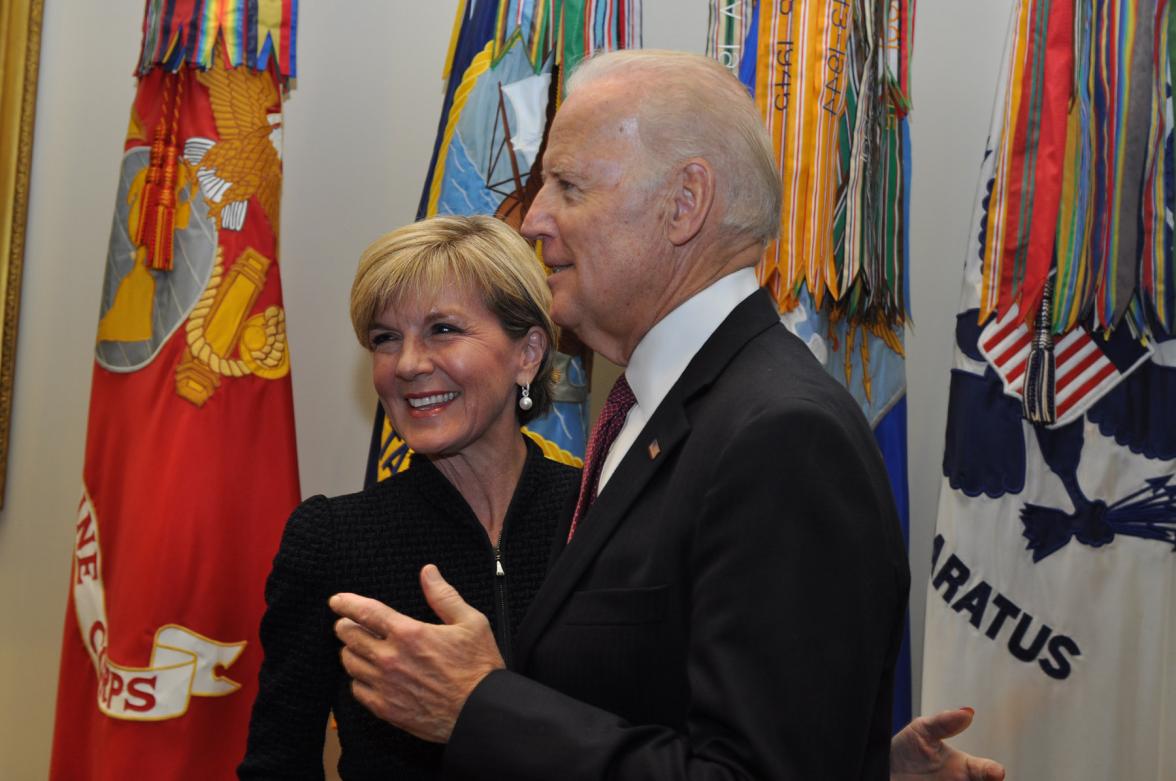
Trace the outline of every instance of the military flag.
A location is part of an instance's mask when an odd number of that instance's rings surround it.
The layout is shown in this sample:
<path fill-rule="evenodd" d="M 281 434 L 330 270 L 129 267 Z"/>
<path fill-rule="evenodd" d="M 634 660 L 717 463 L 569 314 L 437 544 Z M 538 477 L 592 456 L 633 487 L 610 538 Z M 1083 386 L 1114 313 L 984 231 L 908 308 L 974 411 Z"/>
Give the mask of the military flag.
<path fill-rule="evenodd" d="M 1003 72 L 979 182 L 956 328 L 938 520 L 927 601 L 922 709 L 975 705 L 981 716 L 958 741 L 961 747 L 1000 759 L 1012 777 L 1157 781 L 1176 777 L 1172 714 L 1176 708 L 1176 344 L 1172 318 L 1176 184 L 1173 179 L 1173 8 L 1166 0 L 1054 3 L 1023 0 L 1013 10 Z"/>
<path fill-rule="evenodd" d="M 541 159 L 547 128 L 562 95 L 563 78 L 580 60 L 596 51 L 641 46 L 641 0 L 499 0 L 495 2 L 459 2 L 445 73 L 447 84 L 436 141 L 417 216 L 492 214 L 518 229 L 541 182 Z M 561 336 L 555 363 L 556 381 L 553 412 L 530 422 L 523 432 L 536 441 L 548 457 L 580 467 L 586 443 L 589 380 L 592 354 L 568 331 Z M 410 466 L 412 453 L 378 407 L 372 437 L 365 483 L 369 484 L 386 478 Z"/>
<path fill-rule="evenodd" d="M 297 0 L 147 0 L 137 86 L 121 161 L 99 313 L 84 465 L 62 649 L 51 772 L 52 779 L 229 778 L 242 756 L 262 653 L 257 639 L 265 581 L 286 517 L 300 499 L 285 319 L 279 279 L 278 240 L 282 173 L 280 134 L 284 86 L 295 74 Z"/>
<path fill-rule="evenodd" d="M 885 460 L 906 536 L 909 517 L 903 332 L 909 313 L 907 218 L 909 207 L 910 149 L 908 129 L 910 54 L 914 28 L 914 3 L 904 0 L 851 3 L 846 0 L 795 0 L 785 4 L 755 0 L 712 0 L 707 51 L 742 80 L 759 105 L 772 141 L 785 193 L 779 238 L 768 247 L 758 267 L 760 281 L 774 293 L 785 325 L 803 339 L 829 372 L 854 395 L 871 424 Z M 893 717 L 896 730 L 911 719 L 909 637 L 901 652 L 896 680 Z"/>

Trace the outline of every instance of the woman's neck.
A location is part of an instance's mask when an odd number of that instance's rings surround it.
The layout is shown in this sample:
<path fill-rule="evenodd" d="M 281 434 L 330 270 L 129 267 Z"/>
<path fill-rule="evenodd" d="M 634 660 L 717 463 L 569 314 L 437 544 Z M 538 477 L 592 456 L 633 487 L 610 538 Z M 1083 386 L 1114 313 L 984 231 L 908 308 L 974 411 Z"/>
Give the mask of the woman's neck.
<path fill-rule="evenodd" d="M 492 544 L 497 546 L 507 512 L 526 460 L 527 450 L 522 434 L 516 431 L 506 447 L 467 449 L 455 455 L 430 457 L 431 462 L 456 488 L 487 532 Z"/>

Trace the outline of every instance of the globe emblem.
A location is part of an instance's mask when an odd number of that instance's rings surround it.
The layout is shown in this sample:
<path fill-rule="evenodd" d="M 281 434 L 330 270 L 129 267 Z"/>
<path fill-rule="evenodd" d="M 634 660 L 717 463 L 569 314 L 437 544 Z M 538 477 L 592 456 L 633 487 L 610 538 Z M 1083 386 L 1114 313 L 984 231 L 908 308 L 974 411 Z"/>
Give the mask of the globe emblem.
<path fill-rule="evenodd" d="M 135 218 L 150 156 L 148 147 L 137 147 L 125 152 L 121 169 L 101 300 L 96 360 L 103 368 L 117 372 L 132 372 L 147 366 L 177 329 L 185 322 L 209 281 L 216 255 L 217 235 L 215 223 L 198 188 L 191 187 L 191 174 L 186 163 L 181 162 L 180 188 L 177 192 L 177 214 L 172 271 L 146 269 L 142 261 L 143 250 L 132 240 L 130 226 Z"/>

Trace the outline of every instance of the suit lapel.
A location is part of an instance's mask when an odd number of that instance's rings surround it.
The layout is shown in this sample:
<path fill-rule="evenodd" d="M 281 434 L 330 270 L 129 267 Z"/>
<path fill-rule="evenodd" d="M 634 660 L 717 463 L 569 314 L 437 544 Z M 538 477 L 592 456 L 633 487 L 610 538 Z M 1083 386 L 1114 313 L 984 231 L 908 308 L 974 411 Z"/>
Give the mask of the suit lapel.
<path fill-rule="evenodd" d="M 737 306 L 693 358 L 682 375 L 658 407 L 582 520 L 573 539 L 554 560 L 552 567 L 519 628 L 515 641 L 519 667 L 524 670 L 535 642 L 557 612 L 650 481 L 669 461 L 690 430 L 685 403 L 710 385 L 736 353 L 753 337 L 780 321 L 767 291 L 760 289 Z M 568 523 L 564 523 L 556 533 L 566 539 Z"/>

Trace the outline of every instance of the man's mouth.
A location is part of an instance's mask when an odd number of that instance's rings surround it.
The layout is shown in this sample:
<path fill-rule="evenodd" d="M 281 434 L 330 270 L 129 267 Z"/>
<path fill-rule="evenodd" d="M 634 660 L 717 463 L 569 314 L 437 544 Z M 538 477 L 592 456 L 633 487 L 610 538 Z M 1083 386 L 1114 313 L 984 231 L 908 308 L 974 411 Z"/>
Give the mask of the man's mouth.
<path fill-rule="evenodd" d="M 456 392 L 448 392 L 446 393 L 434 394 L 426 396 L 406 398 L 409 404 L 413 409 L 421 409 L 447 403 L 456 398 L 459 394 Z"/>

